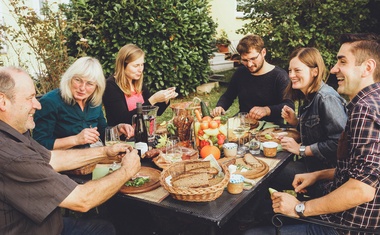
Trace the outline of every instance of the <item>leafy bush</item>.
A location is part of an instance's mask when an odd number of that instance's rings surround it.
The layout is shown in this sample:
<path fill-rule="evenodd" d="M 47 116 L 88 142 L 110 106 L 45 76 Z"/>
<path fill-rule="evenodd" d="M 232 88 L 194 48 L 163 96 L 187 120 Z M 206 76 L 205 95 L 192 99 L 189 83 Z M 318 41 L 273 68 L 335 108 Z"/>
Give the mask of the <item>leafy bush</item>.
<path fill-rule="evenodd" d="M 37 94 L 43 94 L 59 86 L 60 77 L 69 65 L 72 59 L 68 56 L 65 41 L 64 31 L 66 24 L 65 18 L 63 14 L 60 10 L 56 11 L 51 10 L 55 6 L 45 4 L 41 10 L 41 17 L 31 8 L 26 7 L 24 1 L 20 0 L 9 0 L 9 14 L 15 21 L 19 27 L 17 28 L 10 25 L 0 25 L 0 29 L 4 34 L 5 42 L 10 46 L 14 48 L 18 58 L 18 65 L 25 69 L 29 69 L 26 64 L 22 54 L 24 43 L 31 48 L 31 52 L 35 57 L 37 61 L 37 68 L 33 68 L 38 77 L 34 77 L 37 84 Z"/>
<path fill-rule="evenodd" d="M 210 18 L 208 0 L 145 0 L 135 1 L 117 0 L 113 1 L 93 0 L 72 0 L 71 6 L 67 8 L 69 49 L 75 49 L 70 51 L 70 55 L 85 53 L 90 56 L 97 57 L 102 63 L 106 76 L 113 74 L 116 55 L 119 49 L 127 43 L 133 43 L 139 46 L 146 52 L 144 76 L 145 82 L 150 87 L 151 91 L 155 91 L 172 86 L 176 86 L 178 91 L 185 96 L 194 91 L 198 85 L 207 81 L 210 71 L 208 60 L 212 50 L 211 44 L 212 38 L 215 33 L 216 25 Z M 81 39 L 86 41 L 88 47 L 78 46 L 77 42 Z"/>
<path fill-rule="evenodd" d="M 245 12 L 249 15 L 245 18 L 251 21 L 244 25 L 242 29 L 238 30 L 239 33 L 254 33 L 262 36 L 268 49 L 268 60 L 284 68 L 288 67 L 288 57 L 292 51 L 297 47 L 313 46 L 320 50 L 327 66 L 330 67 L 336 62 L 336 54 L 339 48 L 338 38 L 342 33 L 353 32 L 363 32 L 361 28 L 370 29 L 369 24 L 373 25 L 377 21 L 369 21 L 370 10 L 367 6 L 369 0 L 344 1 L 338 0 L 328 0 L 324 1 L 310 0 L 248 0 L 245 6 Z"/>

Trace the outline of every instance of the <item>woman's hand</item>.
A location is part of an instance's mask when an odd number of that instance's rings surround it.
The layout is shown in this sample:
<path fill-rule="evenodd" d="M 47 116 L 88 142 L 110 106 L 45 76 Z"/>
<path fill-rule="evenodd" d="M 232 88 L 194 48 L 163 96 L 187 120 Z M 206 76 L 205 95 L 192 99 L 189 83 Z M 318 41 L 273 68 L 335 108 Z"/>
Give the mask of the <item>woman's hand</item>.
<path fill-rule="evenodd" d="M 134 129 L 131 125 L 123 123 L 121 123 L 117 125 L 117 129 L 119 133 L 124 134 L 127 138 L 128 139 L 134 136 Z"/>
<path fill-rule="evenodd" d="M 288 106 L 286 105 L 285 105 L 282 110 L 281 113 L 281 117 L 288 123 L 293 126 L 296 126 L 298 123 L 298 121 L 294 110 Z"/>
<path fill-rule="evenodd" d="M 178 96 L 178 93 L 175 92 L 175 87 L 172 87 L 165 90 L 161 90 L 152 95 L 149 99 L 149 102 L 153 105 L 157 103 L 164 102 L 169 102 L 169 100 Z"/>
<path fill-rule="evenodd" d="M 97 127 L 93 127 L 95 128 L 87 128 L 83 129 L 80 133 L 76 135 L 76 145 L 92 144 L 98 141 L 100 135 L 98 131 L 97 132 Z"/>
<path fill-rule="evenodd" d="M 280 138 L 282 149 L 286 150 L 287 151 L 297 155 L 299 154 L 300 144 L 297 143 L 293 138 L 284 136 Z"/>

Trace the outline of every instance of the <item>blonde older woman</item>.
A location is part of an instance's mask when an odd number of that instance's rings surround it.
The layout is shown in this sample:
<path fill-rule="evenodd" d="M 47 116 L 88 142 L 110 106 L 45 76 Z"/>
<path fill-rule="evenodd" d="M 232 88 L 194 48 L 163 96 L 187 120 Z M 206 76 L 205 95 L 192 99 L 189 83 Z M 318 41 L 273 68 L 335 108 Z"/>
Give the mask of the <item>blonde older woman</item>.
<path fill-rule="evenodd" d="M 93 144 L 100 143 L 99 138 L 104 139 L 104 134 L 107 124 L 102 109 L 102 98 L 105 88 L 105 79 L 101 65 L 97 59 L 89 57 L 82 57 L 73 63 L 62 76 L 59 89 L 56 89 L 44 95 L 40 100 L 43 109 L 36 111 L 35 118 L 36 127 L 33 131 L 33 138 L 48 149 L 58 149 L 81 148 L 88 147 Z M 133 128 L 129 125 L 121 124 L 115 127 L 122 133 L 129 137 L 133 135 Z"/>

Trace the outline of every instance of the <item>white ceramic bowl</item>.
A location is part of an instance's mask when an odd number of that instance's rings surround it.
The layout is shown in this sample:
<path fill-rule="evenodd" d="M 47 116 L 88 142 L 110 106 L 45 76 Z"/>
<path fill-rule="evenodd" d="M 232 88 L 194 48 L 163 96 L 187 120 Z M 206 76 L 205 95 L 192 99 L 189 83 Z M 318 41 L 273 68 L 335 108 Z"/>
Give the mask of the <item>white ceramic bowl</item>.
<path fill-rule="evenodd" d="M 238 145 L 235 143 L 226 143 L 224 144 L 223 145 L 224 156 L 226 157 L 236 157 L 237 153 L 237 149 Z"/>

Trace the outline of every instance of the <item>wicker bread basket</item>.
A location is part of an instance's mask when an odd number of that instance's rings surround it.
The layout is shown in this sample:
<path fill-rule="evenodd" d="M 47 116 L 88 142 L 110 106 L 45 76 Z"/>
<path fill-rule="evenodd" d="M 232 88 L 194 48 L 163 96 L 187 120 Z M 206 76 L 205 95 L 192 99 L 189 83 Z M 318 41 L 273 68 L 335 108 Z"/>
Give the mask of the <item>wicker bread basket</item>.
<path fill-rule="evenodd" d="M 86 165 L 77 169 L 72 170 L 64 172 L 67 174 L 76 175 L 86 175 L 92 173 L 95 168 L 97 164 L 98 163 L 92 163 L 87 165 Z"/>
<path fill-rule="evenodd" d="M 167 184 L 165 179 L 169 176 L 176 177 L 184 172 L 184 165 L 188 162 L 196 162 L 202 160 L 190 160 L 186 161 L 177 162 L 172 164 L 167 168 L 161 172 L 160 181 L 161 185 L 167 190 L 174 199 L 185 201 L 197 202 L 201 202 L 212 201 L 219 197 L 223 192 L 228 183 L 230 176 L 230 174 L 225 165 L 221 165 L 224 174 L 224 178 L 218 183 L 214 185 L 207 187 L 187 188 L 183 188 L 171 186 Z"/>

